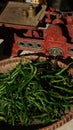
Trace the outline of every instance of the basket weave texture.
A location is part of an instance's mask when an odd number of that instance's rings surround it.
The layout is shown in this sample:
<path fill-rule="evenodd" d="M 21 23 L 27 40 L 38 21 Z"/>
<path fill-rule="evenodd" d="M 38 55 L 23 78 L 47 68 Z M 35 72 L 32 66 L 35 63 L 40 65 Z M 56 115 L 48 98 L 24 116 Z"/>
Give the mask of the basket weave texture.
<path fill-rule="evenodd" d="M 11 70 L 16 67 L 16 65 L 20 63 L 24 63 L 24 61 L 30 61 L 31 63 L 31 60 L 37 58 L 37 56 L 30 56 L 26 57 L 27 56 L 24 57 L 20 58 L 22 57 L 11 58 L 5 59 L 1 61 L 0 62 L 0 73 L 6 73 L 10 71 Z M 63 125 L 67 122 L 71 120 L 72 118 L 73 120 L 73 107 L 69 113 L 68 112 L 66 116 L 62 117 L 63 118 L 59 121 L 49 126 L 43 127 L 45 128 L 41 128 L 38 130 L 54 130 L 59 127 Z M 62 66 L 62 63 L 59 62 L 60 66 L 65 67 L 67 66 L 63 64 Z M 43 59 L 47 59 L 42 57 L 41 56 L 40 60 Z M 73 73 L 73 70 L 72 71 Z"/>
<path fill-rule="evenodd" d="M 23 63 L 24 61 L 28 61 L 32 62 L 30 61 L 38 58 L 38 56 L 36 55 L 32 56 L 34 55 L 28 55 L 30 56 L 18 57 L 5 59 L 0 61 L 0 73 L 5 73 L 11 70 L 19 63 Z M 58 63 L 59 67 L 63 68 L 67 66 L 66 64 L 61 61 L 58 60 L 57 65 Z M 39 56 L 39 60 L 45 60 L 48 58 L 46 57 L 41 56 L 40 58 Z M 69 74 L 70 72 L 72 76 L 73 74 L 73 67 L 69 69 Z M 54 62 L 54 60 L 51 61 Z"/>
<path fill-rule="evenodd" d="M 16 65 L 20 63 L 24 63 L 26 61 L 32 62 L 31 61 L 38 58 L 38 56 L 34 56 L 32 55 L 30 56 L 31 55 L 23 57 L 18 57 L 5 59 L 0 61 L 0 73 L 6 73 L 13 69 L 13 67 L 14 69 Z M 42 60 L 46 59 L 46 57 L 41 57 L 38 59 Z"/>
<path fill-rule="evenodd" d="M 22 58 L 16 57 L 18 58 L 13 58 L 7 59 L 0 61 L 0 73 L 6 73 L 13 69 L 13 67 L 14 69 L 16 65 L 20 63 L 22 63 L 26 60 L 28 60 L 26 58 Z"/>

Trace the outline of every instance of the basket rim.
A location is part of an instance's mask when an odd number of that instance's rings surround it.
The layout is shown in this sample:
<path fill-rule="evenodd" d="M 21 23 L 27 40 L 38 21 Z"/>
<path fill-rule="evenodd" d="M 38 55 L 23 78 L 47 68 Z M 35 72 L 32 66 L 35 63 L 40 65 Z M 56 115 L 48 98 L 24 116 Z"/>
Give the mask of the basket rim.
<path fill-rule="evenodd" d="M 73 119 L 73 110 L 70 111 L 70 112 L 63 117 L 61 118 L 63 119 L 61 119 L 55 123 L 54 123 L 51 125 L 47 126 L 43 128 L 38 129 L 41 130 L 55 130 L 55 129 L 60 127 L 61 126 L 62 126 L 66 123 Z M 0 61 L 0 66 L 3 66 L 4 67 L 9 64 L 9 65 L 15 62 L 16 63 L 20 63 L 18 62 L 22 63 L 26 60 L 30 61 L 29 60 L 30 58 L 30 60 L 33 58 L 23 57 L 13 57 L 5 59 L 4 59 Z M 65 65 L 66 67 L 66 64 Z"/>
<path fill-rule="evenodd" d="M 44 56 L 40 56 L 40 57 L 36 55 L 25 55 L 27 56 L 17 57 L 12 57 L 5 59 L 1 60 L 0 63 L 0 67 L 4 67 L 9 64 L 16 63 L 23 63 L 26 59 L 26 61 L 30 61 L 30 62 L 34 59 L 38 58 L 43 59 L 47 59 L 46 55 L 44 58 Z M 67 67 L 67 63 L 66 65 L 63 61 L 59 60 L 58 59 L 57 64 L 60 65 L 58 66 L 62 68 Z M 69 68 L 69 70 L 68 72 L 73 76 L 73 67 Z M 51 59 L 52 62 L 54 62 L 54 59 Z M 48 57 L 48 59 L 49 59 L 49 58 Z"/>
<path fill-rule="evenodd" d="M 61 127 L 62 126 L 73 119 L 73 111 L 71 111 L 63 117 L 61 117 L 63 118 L 59 120 L 51 125 L 47 126 L 46 126 L 43 128 L 37 129 L 40 130 L 54 130 Z"/>

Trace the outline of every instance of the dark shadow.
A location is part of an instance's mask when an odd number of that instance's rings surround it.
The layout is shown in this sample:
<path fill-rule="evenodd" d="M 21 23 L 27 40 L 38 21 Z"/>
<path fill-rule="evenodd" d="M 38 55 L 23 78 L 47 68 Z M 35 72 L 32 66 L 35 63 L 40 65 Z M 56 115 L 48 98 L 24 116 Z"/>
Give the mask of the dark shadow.
<path fill-rule="evenodd" d="M 41 4 L 37 5 L 39 6 L 36 6 L 35 10 L 35 14 L 38 14 L 41 9 L 42 9 Z"/>
<path fill-rule="evenodd" d="M 4 129 L 11 130 L 39 130 L 39 128 L 42 128 L 46 126 L 47 125 L 36 124 L 28 126 L 29 127 L 19 125 L 17 126 L 13 126 L 8 124 L 4 122 L 0 122 L 0 130 L 6 130 Z M 47 127 L 49 125 L 48 123 Z"/>
<path fill-rule="evenodd" d="M 73 3 L 72 5 L 73 1 L 73 0 L 47 0 L 46 1 L 48 5 L 48 7 L 52 7 L 56 9 L 58 9 L 62 11 L 68 11 L 66 12 L 70 11 L 73 11 Z M 60 4 L 58 4 L 59 2 L 60 1 Z M 56 5 L 56 6 L 55 7 L 55 5 Z"/>
<path fill-rule="evenodd" d="M 61 0 L 60 10 L 63 11 L 67 12 L 65 11 L 69 12 L 67 11 L 73 11 L 73 3 L 72 5 L 73 1 L 73 0 Z"/>
<path fill-rule="evenodd" d="M 43 40 L 43 31 L 41 30 L 36 30 L 38 29 L 32 30 L 31 31 L 31 36 L 27 35 L 24 35 L 30 30 L 26 29 L 15 29 L 15 31 L 14 31 L 18 37 L 22 38 L 35 39 Z M 38 35 L 37 37 L 35 34 L 36 32 Z"/>
<path fill-rule="evenodd" d="M 3 55 L 5 59 L 6 56 L 7 58 L 11 56 L 12 52 L 13 44 L 17 42 L 15 41 L 14 37 L 14 33 L 20 38 L 27 38 L 28 40 L 33 39 L 34 39 L 38 40 L 36 39 L 43 40 L 43 31 L 41 30 L 32 30 L 31 32 L 31 36 L 27 35 L 24 35 L 30 30 L 26 29 L 21 29 L 23 28 L 19 29 L 16 29 L 11 27 L 7 27 L 3 25 L 1 26 L 0 27 L 0 39 L 3 39 L 3 41 L 0 45 L 0 59 L 3 59 Z M 35 34 L 36 32 L 38 35 L 37 37 Z"/>
<path fill-rule="evenodd" d="M 14 33 L 16 33 L 19 37 L 23 37 L 23 33 L 26 33 L 27 30 L 25 29 L 15 29 L 10 27 L 6 27 L 3 25 L 4 26 L 0 26 L 0 39 L 3 39 L 3 41 L 0 45 L 0 59 L 7 57 L 7 58 L 11 56 L 12 53 L 13 43 L 15 43 L 14 37 Z"/>
<path fill-rule="evenodd" d="M 0 0 L 0 15 L 6 6 L 8 2 L 8 0 Z"/>
<path fill-rule="evenodd" d="M 71 43 L 71 38 L 69 34 L 69 32 L 65 24 L 59 24 L 61 23 L 57 24 L 62 30 L 63 36 L 65 36 L 67 40 L 68 43 Z"/>
<path fill-rule="evenodd" d="M 12 28 L 4 27 L 6 26 L 1 26 L 0 29 L 0 39 L 3 39 L 4 40 L 3 43 L 0 44 L 0 51 L 1 49 L 0 55 L 11 56 L 12 49 L 14 41 L 14 30 Z"/>

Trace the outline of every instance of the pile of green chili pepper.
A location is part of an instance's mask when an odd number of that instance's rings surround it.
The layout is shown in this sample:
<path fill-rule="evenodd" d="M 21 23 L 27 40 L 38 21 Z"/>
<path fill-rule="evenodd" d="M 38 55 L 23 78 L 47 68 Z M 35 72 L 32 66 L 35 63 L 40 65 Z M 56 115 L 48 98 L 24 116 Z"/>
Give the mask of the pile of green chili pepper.
<path fill-rule="evenodd" d="M 55 63 L 53 63 L 49 60 L 43 61 L 39 61 L 37 60 L 31 63 L 27 62 L 26 62 L 23 64 L 19 63 L 14 69 L 9 72 L 4 74 L 0 74 L 0 121 L 3 121 L 14 126 L 15 125 L 22 125 L 27 126 L 33 123 L 34 122 L 38 122 L 42 124 L 50 124 L 58 120 L 65 114 L 65 110 L 70 108 L 73 103 L 73 77 L 68 73 L 68 69 L 71 64 L 73 64 L 73 63 L 71 63 L 65 68 L 61 68 Z"/>

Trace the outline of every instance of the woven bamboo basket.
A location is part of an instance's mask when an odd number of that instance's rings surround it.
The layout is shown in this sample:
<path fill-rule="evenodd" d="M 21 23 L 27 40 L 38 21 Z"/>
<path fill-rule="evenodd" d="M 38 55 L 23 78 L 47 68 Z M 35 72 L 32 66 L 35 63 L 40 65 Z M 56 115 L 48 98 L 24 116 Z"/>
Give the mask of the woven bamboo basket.
<path fill-rule="evenodd" d="M 25 61 L 30 61 L 31 63 L 31 61 L 36 59 L 39 58 L 39 60 L 45 60 L 48 58 L 44 56 L 32 55 L 25 55 L 27 56 L 20 57 L 10 58 L 4 59 L 0 61 L 0 73 L 5 73 L 13 69 L 17 64 L 21 62 L 22 63 Z M 60 61 L 62 60 L 58 60 L 57 63 L 59 66 L 59 67 L 63 68 L 67 66 L 68 63 L 66 64 L 65 60 Z M 70 69 L 69 67 L 69 74 L 70 72 L 72 76 L 73 74 L 73 65 Z M 54 59 L 51 59 L 52 62 L 54 62 Z"/>
<path fill-rule="evenodd" d="M 30 61 L 30 62 L 35 59 L 39 57 L 37 56 L 25 56 L 23 57 L 18 57 L 5 59 L 0 61 L 0 73 L 6 73 L 14 68 L 17 64 L 22 63 L 25 61 Z M 56 130 L 54 129 L 58 128 L 68 122 L 73 119 L 73 105 L 71 109 L 64 117 L 63 115 L 62 119 L 55 123 L 49 126 L 47 126 L 43 128 L 39 128 L 38 130 Z M 57 62 L 60 67 L 63 67 L 61 68 L 68 66 L 66 64 L 60 61 Z M 73 68 L 70 68 L 69 70 L 69 74 L 70 72 L 73 76 Z M 45 61 L 47 57 L 43 57 L 43 56 L 38 59 L 42 60 L 45 59 Z M 54 61 L 53 59 L 52 62 Z"/>

